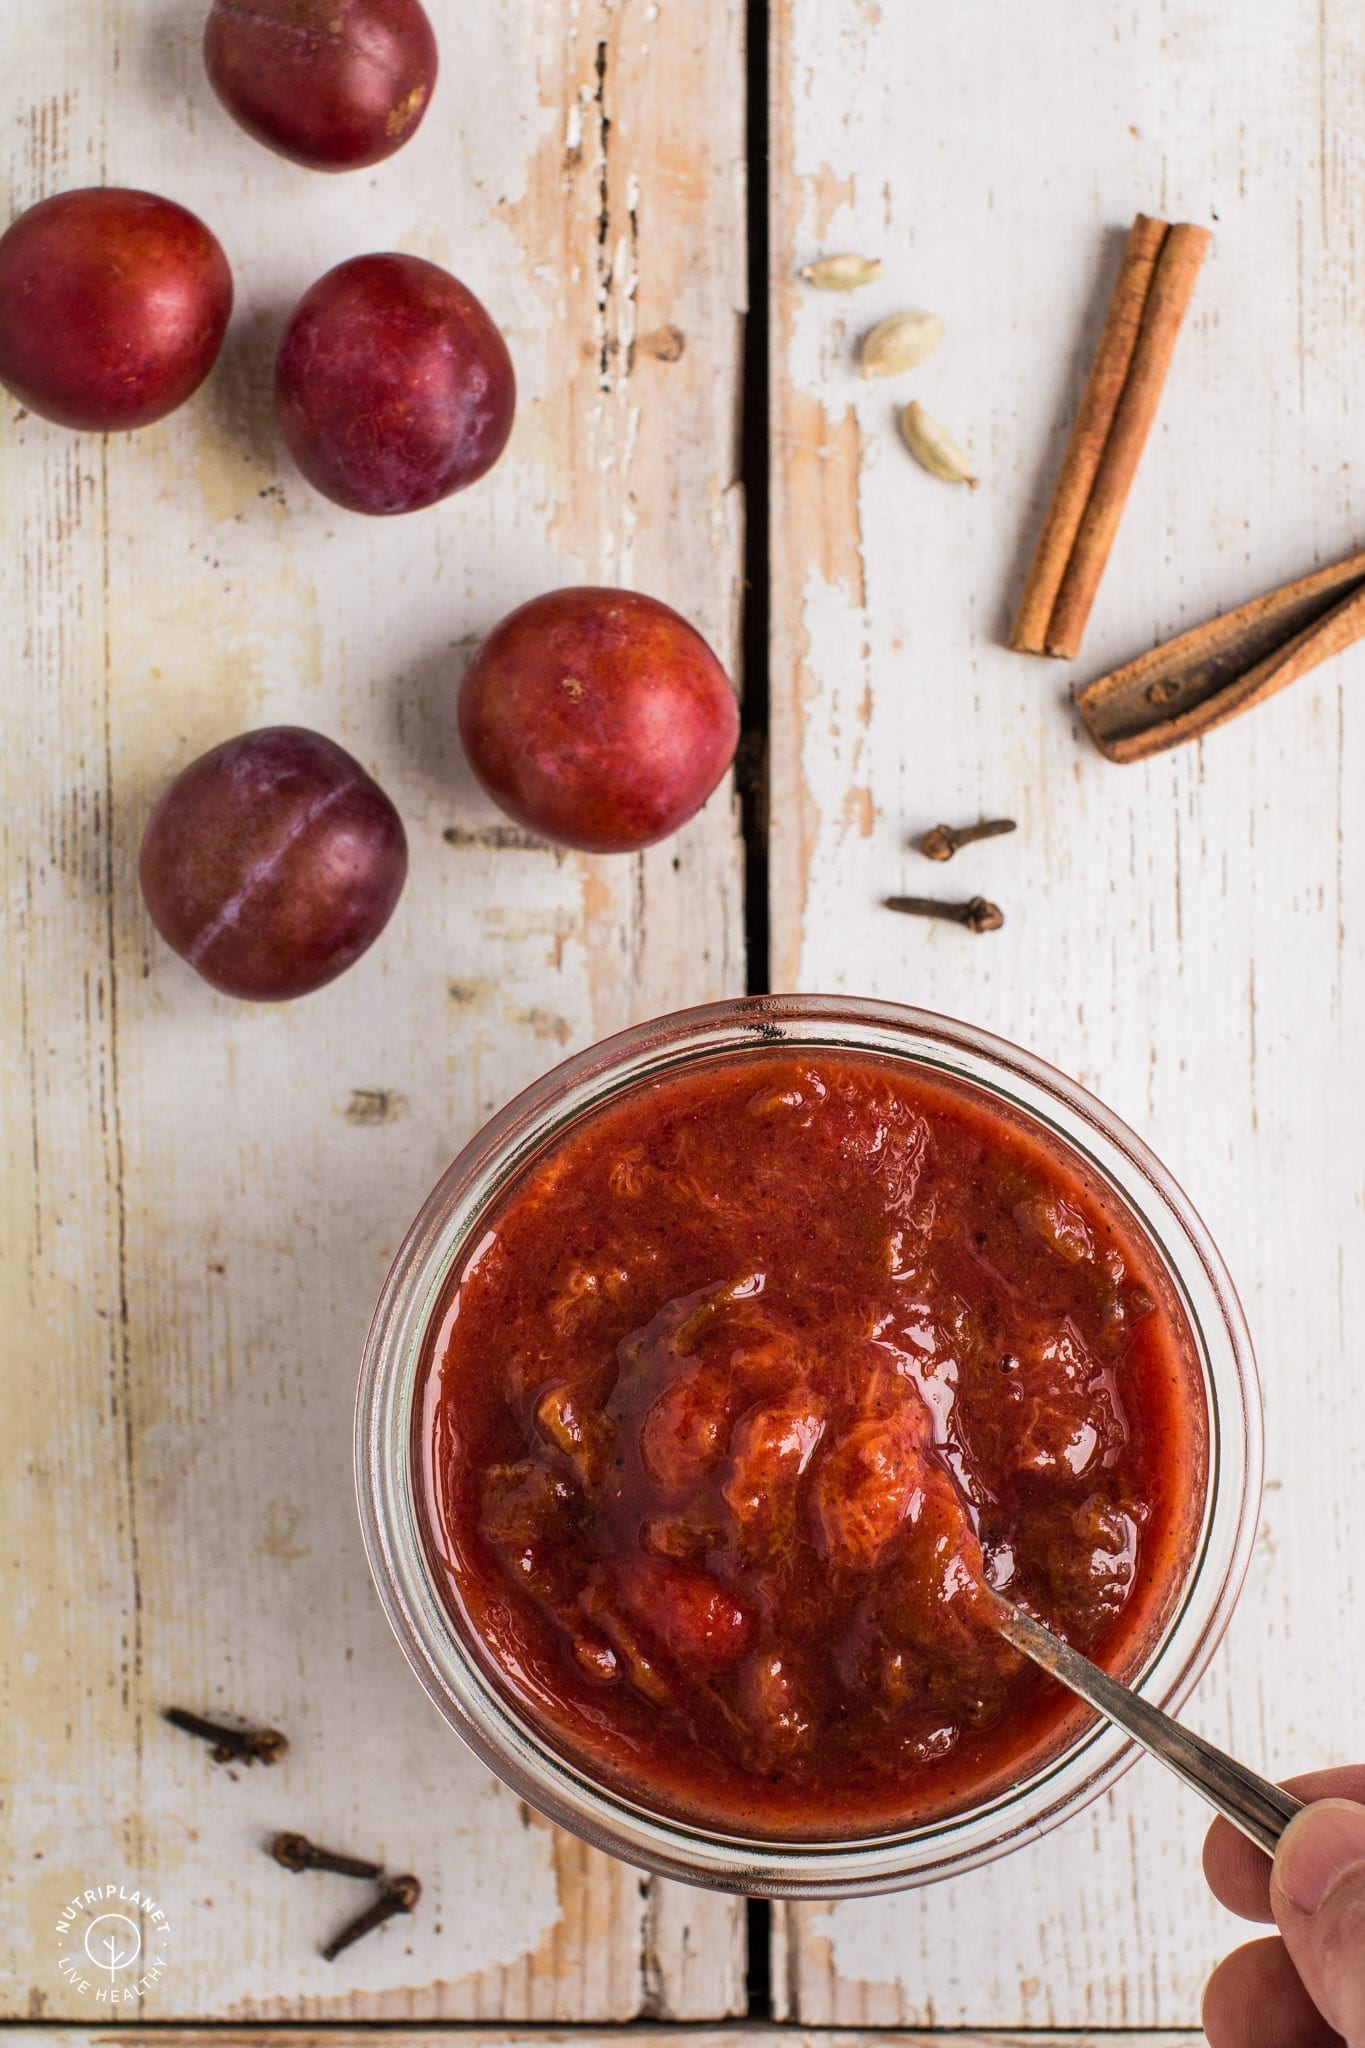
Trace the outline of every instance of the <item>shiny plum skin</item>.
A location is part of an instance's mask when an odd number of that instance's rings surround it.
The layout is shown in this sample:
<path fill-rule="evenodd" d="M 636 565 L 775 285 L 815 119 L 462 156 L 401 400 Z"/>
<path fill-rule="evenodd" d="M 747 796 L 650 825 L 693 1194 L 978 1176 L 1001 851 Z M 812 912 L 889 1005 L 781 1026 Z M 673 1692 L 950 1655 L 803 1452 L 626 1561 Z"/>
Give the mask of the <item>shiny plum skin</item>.
<path fill-rule="evenodd" d="M 464 679 L 459 700 L 460 731 L 470 764 L 485 789 L 510 816 L 553 841 L 596 853 L 630 852 L 668 837 L 701 808 L 733 761 L 739 730 L 738 704 L 726 674 L 705 641 L 680 615 L 653 598 L 623 590 L 583 587 L 554 591 L 530 601 L 501 622 L 478 649 Z"/>
<path fill-rule="evenodd" d="M 516 391 L 513 367 L 502 335 L 480 301 L 452 275 L 423 259 L 397 254 L 374 254 L 346 260 L 314 284 L 295 308 L 282 339 L 276 366 L 276 408 L 284 440 L 303 474 L 320 492 L 348 509 L 375 516 L 420 510 L 473 483 L 492 467 L 506 444 L 514 416 Z"/>
<path fill-rule="evenodd" d="M 273 1002 L 304 995 L 336 978 L 378 938 L 398 901 L 407 873 L 407 842 L 398 812 L 380 787 L 344 749 L 319 734 L 292 726 L 246 732 L 191 762 L 162 793 L 147 824 L 140 854 L 140 885 L 154 923 L 164 940 L 217 990 L 241 998 Z"/>
<path fill-rule="evenodd" d="M 210 82 L 226 109 L 253 138 L 294 162 L 326 172 L 370 167 L 395 153 L 417 131 L 432 96 L 439 66 L 436 39 L 420 0 L 213 0 L 204 30 L 204 62 Z"/>
<path fill-rule="evenodd" d="M 130 430 L 158 421 L 183 403 L 203 382 L 219 353 L 232 307 L 233 285 L 225 254 L 208 228 L 186 208 L 151 193 L 120 188 L 81 188 L 40 201 L 18 217 L 0 239 L 0 382 L 31 411 L 66 427 L 92 431 Z"/>

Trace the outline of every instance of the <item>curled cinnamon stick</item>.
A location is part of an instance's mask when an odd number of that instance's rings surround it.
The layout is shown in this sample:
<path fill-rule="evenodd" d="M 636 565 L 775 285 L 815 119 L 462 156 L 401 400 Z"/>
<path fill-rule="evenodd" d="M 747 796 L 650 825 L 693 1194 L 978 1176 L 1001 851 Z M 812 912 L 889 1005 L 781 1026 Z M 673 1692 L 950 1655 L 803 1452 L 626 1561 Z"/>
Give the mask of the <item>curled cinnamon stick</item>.
<path fill-rule="evenodd" d="M 1070 658 L 1076 654 L 1157 407 L 1175 342 L 1209 238 L 1208 231 L 1185 223 L 1174 226 L 1139 213 L 1130 232 L 1093 364 L 1009 637 L 1012 649 Z"/>
<path fill-rule="evenodd" d="M 1110 761 L 1137 762 L 1188 740 L 1199 739 L 1237 715 L 1252 708 L 1365 635 L 1365 552 L 1358 552 L 1182 634 L 1084 687 L 1076 696 L 1077 707 L 1095 745 Z"/>

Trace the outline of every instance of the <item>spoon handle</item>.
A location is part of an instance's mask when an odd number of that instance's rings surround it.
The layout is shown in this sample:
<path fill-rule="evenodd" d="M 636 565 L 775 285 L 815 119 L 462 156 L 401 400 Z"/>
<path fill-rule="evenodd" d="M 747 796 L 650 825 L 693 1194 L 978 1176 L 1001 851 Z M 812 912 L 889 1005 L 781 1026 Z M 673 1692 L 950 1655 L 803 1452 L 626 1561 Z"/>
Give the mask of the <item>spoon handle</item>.
<path fill-rule="evenodd" d="M 1215 1748 L 1110 1676 L 1030 1616 L 1000 1600 L 998 1628 L 1003 1637 L 1129 1735 L 1176 1774 L 1262 1850 L 1272 1858 L 1283 1831 L 1304 1803 Z"/>

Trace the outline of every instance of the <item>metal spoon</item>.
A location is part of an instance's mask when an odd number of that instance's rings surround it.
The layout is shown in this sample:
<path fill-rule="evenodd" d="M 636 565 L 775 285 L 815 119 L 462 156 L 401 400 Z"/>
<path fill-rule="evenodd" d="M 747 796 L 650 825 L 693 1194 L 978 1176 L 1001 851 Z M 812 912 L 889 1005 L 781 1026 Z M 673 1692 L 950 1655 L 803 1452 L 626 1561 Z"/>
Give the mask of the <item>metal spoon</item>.
<path fill-rule="evenodd" d="M 1033 1618 L 992 1593 L 1000 1635 L 1124 1731 L 1171 1770 L 1268 1855 L 1272 1856 L 1289 1821 L 1302 1809 L 1303 1802 L 1252 1772 L 1121 1684 Z"/>

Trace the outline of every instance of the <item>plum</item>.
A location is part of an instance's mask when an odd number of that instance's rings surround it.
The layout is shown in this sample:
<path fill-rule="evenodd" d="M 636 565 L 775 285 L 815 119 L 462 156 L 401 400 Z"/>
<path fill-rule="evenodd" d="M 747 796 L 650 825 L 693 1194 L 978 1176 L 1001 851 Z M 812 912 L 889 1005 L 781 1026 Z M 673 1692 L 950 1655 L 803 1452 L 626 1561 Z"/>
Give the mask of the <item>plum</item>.
<path fill-rule="evenodd" d="M 485 789 L 510 816 L 553 841 L 595 853 L 631 852 L 672 834 L 701 808 L 733 761 L 740 726 L 735 695 L 722 667 L 702 637 L 678 614 L 653 598 L 624 590 L 587 587 L 557 590 L 529 601 L 501 622 L 478 649 L 461 685 L 459 727 L 470 764 Z"/>
<path fill-rule="evenodd" d="M 1053 1513 L 1053 1526 L 1042 1552 L 1042 1580 L 1049 1611 L 1066 1613 L 1070 1627 L 1084 1639 L 1094 1642 L 1127 1603 L 1133 1587 L 1141 1541 L 1139 1519 L 1117 1503 L 1098 1493 L 1091 1495 L 1067 1517 L 1063 1507 Z"/>
<path fill-rule="evenodd" d="M 1056 1336 L 1048 1336 L 1028 1363 L 1025 1386 L 1011 1407 L 1004 1453 L 1018 1473 L 1081 1475 L 1111 1465 L 1129 1436 L 1127 1412 L 1113 1372 L 1087 1346 L 1069 1319 Z"/>
<path fill-rule="evenodd" d="M 285 1000 L 318 989 L 348 968 L 379 936 L 398 901 L 407 873 L 407 845 L 400 817 L 388 797 L 352 757 L 328 738 L 302 728 L 276 727 L 246 733 L 211 750 L 186 767 L 161 795 L 148 820 L 140 855 L 140 881 L 147 906 L 161 937 L 214 987 L 225 993 L 253 1000 Z"/>
<path fill-rule="evenodd" d="M 767 1649 L 751 1661 L 742 1674 L 741 1697 L 747 1719 L 758 1737 L 762 1753 L 769 1757 L 783 1756 L 807 1747 L 815 1729 L 810 1704 L 796 1679 L 790 1658 Z"/>
<path fill-rule="evenodd" d="M 709 1551 L 721 1545 L 726 1540 L 717 1509 L 705 1494 L 698 1493 L 675 1514 L 652 1517 L 641 1524 L 639 1534 L 640 1545 L 648 1555 L 686 1564 L 702 1562 Z"/>
<path fill-rule="evenodd" d="M 1014 1221 L 1039 1238 L 1067 1264 L 1095 1263 L 1097 1256 L 1094 1234 L 1079 1210 L 1055 1193 L 1041 1191 L 1016 1203 L 1013 1210 Z"/>
<path fill-rule="evenodd" d="M 792 1506 L 798 1482 L 809 1465 L 825 1431 L 825 1416 L 812 1401 L 794 1396 L 786 1403 L 749 1412 L 736 1429 L 732 1453 L 732 1469 L 722 1488 L 723 1498 L 748 1543 L 757 1546 L 769 1541 Z"/>
<path fill-rule="evenodd" d="M 572 1387 L 562 1384 L 547 1389 L 536 1406 L 536 1420 L 543 1432 L 570 1461 L 586 1484 L 593 1484 L 599 1479 L 613 1440 L 611 1425 L 582 1401 Z"/>
<path fill-rule="evenodd" d="M 746 1649 L 752 1630 L 750 1618 L 736 1596 L 709 1574 L 667 1561 L 651 1560 L 630 1566 L 622 1575 L 621 1594 L 629 1616 L 659 1641 L 684 1668 L 723 1666 L 735 1660 Z"/>
<path fill-rule="evenodd" d="M 654 1660 L 640 1632 L 622 1615 L 609 1575 L 599 1570 L 592 1575 L 579 1597 L 579 1607 L 595 1624 L 615 1655 L 617 1669 L 622 1669 L 630 1685 L 642 1696 L 656 1705 L 671 1705 L 673 1700 L 672 1687 Z M 603 1678 L 607 1675 L 605 1664 L 600 1667 Z"/>
<path fill-rule="evenodd" d="M 585 1677 L 597 1684 L 612 1684 L 620 1678 L 621 1661 L 606 1639 L 588 1630 L 581 1630 L 574 1637 L 571 1644 L 572 1654 Z"/>
<path fill-rule="evenodd" d="M 912 1521 L 898 1570 L 887 1575 L 878 1592 L 877 1611 L 883 1626 L 895 1640 L 924 1654 L 952 1655 L 968 1673 L 977 1660 L 978 1647 L 988 1663 L 994 1659 L 999 1638 L 984 1619 L 983 1563 L 980 1546 L 964 1508 L 941 1473 L 931 1473 L 924 1499 Z"/>
<path fill-rule="evenodd" d="M 205 25 L 203 51 L 208 78 L 225 108 L 256 140 L 297 163 L 326 172 L 368 167 L 392 155 L 415 134 L 429 103 L 437 76 L 438 54 L 432 26 L 419 0 L 214 0 Z"/>
<path fill-rule="evenodd" d="M 217 239 L 195 215 L 170 200 L 143 191 L 118 188 L 82 188 L 48 197 L 21 214 L 0 239 L 0 382 L 28 409 L 63 426 L 90 431 L 130 430 L 159 420 L 184 402 L 205 379 L 221 348 L 234 299 L 231 272 Z"/>
<path fill-rule="evenodd" d="M 348 259 L 315 282 L 293 311 L 278 350 L 275 378 L 276 409 L 283 437 L 301 472 L 317 490 L 347 509 L 382 517 L 422 509 L 474 483 L 493 466 L 507 443 L 515 411 L 515 374 L 503 337 L 488 312 L 468 288 L 440 267 L 417 257 L 382 252 Z"/>
<path fill-rule="evenodd" d="M 640 1430 L 640 1448 L 645 1469 L 659 1486 L 678 1492 L 701 1482 L 726 1451 L 732 1397 L 724 1371 L 704 1364 L 674 1378 L 650 1406 Z"/>
<path fill-rule="evenodd" d="M 839 1566 L 865 1571 L 872 1569 L 885 1547 L 907 1522 L 913 1523 L 922 1510 L 930 1481 L 927 1459 L 927 1429 L 907 1409 L 896 1415 L 858 1422 L 828 1450 L 816 1472 L 814 1504 L 825 1557 Z"/>
<path fill-rule="evenodd" d="M 479 1526 L 481 1534 L 499 1551 L 510 1568 L 527 1578 L 534 1576 L 541 1552 L 555 1543 L 563 1543 L 576 1503 L 574 1491 L 568 1481 L 532 1460 L 524 1460 L 516 1464 L 491 1467 L 484 1478 Z"/>

